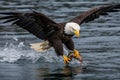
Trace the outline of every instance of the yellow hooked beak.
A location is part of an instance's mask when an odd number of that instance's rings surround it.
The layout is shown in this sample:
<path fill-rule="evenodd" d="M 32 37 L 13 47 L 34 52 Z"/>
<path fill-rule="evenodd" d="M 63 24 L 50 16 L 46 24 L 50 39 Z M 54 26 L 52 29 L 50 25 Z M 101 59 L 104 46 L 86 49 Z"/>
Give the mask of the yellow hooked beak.
<path fill-rule="evenodd" d="M 80 31 L 78 30 L 74 30 L 74 33 L 76 37 L 79 37 L 80 35 Z"/>

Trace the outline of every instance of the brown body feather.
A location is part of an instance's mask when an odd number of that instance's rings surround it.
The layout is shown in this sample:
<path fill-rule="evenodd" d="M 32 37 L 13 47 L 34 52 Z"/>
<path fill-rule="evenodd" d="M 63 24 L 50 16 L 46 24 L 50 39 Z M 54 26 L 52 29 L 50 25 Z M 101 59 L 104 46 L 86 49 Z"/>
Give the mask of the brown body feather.
<path fill-rule="evenodd" d="M 68 49 L 73 50 L 74 48 L 74 44 L 71 38 L 72 36 L 67 35 L 64 33 L 64 29 L 66 22 L 62 23 L 57 23 L 52 20 L 43 14 L 42 13 L 34 12 L 28 13 L 12 12 L 1 12 L 0 14 L 6 15 L 0 18 L 1 20 L 4 19 L 8 20 L 4 22 L 9 22 L 14 21 L 13 24 L 15 24 L 19 26 L 33 34 L 37 37 L 43 40 L 47 40 L 49 41 L 51 46 L 54 47 L 55 50 L 58 55 L 63 55 L 64 51 L 63 53 L 63 43 L 65 44 Z M 97 18 L 99 18 L 100 15 L 107 15 L 108 12 L 116 12 L 120 10 L 116 10 L 120 8 L 120 4 L 116 4 L 114 5 L 108 5 L 100 7 L 96 7 L 89 10 L 70 20 L 69 22 L 75 22 L 81 25 L 82 23 L 91 21 Z"/>

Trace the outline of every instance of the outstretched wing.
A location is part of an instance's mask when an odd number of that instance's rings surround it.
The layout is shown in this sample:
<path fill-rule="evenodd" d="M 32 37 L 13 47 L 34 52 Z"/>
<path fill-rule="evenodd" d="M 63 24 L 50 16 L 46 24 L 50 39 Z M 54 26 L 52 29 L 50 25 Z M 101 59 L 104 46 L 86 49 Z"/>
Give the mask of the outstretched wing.
<path fill-rule="evenodd" d="M 25 29 L 36 36 L 37 37 L 41 39 L 45 39 L 53 33 L 57 27 L 56 25 L 57 25 L 54 21 L 50 19 L 46 16 L 44 14 L 40 13 L 33 11 L 35 12 L 27 13 L 12 12 L 1 12 L 0 14 L 4 14 L 3 15 L 0 19 L 1 21 L 2 19 L 5 20 L 3 19 L 7 20 L 3 23 L 11 22 L 12 20 L 13 24 L 15 24 L 23 28 L 24 29 Z"/>
<path fill-rule="evenodd" d="M 72 22 L 70 21 L 78 23 L 79 24 L 86 23 L 93 20 L 97 18 L 99 18 L 100 15 L 108 15 L 108 12 L 115 12 L 120 11 L 117 9 L 120 9 L 120 4 L 117 4 L 113 5 L 108 5 L 100 7 L 96 7 L 89 10 L 83 13 L 69 21 Z"/>

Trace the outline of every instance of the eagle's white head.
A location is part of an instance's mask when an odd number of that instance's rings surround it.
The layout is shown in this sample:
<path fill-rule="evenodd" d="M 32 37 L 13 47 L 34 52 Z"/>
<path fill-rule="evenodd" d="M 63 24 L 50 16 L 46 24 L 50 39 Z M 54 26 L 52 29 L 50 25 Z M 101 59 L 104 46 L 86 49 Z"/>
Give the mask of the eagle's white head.
<path fill-rule="evenodd" d="M 80 28 L 79 24 L 78 24 L 74 22 L 69 22 L 67 23 L 66 24 L 64 30 L 65 34 L 70 35 L 76 35 L 76 37 L 79 37 L 80 33 Z"/>

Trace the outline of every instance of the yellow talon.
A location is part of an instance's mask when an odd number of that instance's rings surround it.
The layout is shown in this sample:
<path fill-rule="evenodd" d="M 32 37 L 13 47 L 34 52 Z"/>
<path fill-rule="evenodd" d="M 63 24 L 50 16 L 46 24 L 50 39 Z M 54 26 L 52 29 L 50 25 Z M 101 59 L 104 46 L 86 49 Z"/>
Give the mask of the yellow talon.
<path fill-rule="evenodd" d="M 69 63 L 71 59 L 64 55 L 63 54 L 63 59 L 65 64 L 68 64 Z"/>
<path fill-rule="evenodd" d="M 80 54 L 79 53 L 77 50 L 74 50 L 74 56 L 75 58 L 79 58 Z"/>
<path fill-rule="evenodd" d="M 72 58 L 74 58 L 81 62 L 82 64 L 83 60 L 83 59 L 79 52 L 77 50 L 73 50 L 75 51 L 69 53 L 68 56 L 72 61 Z"/>

